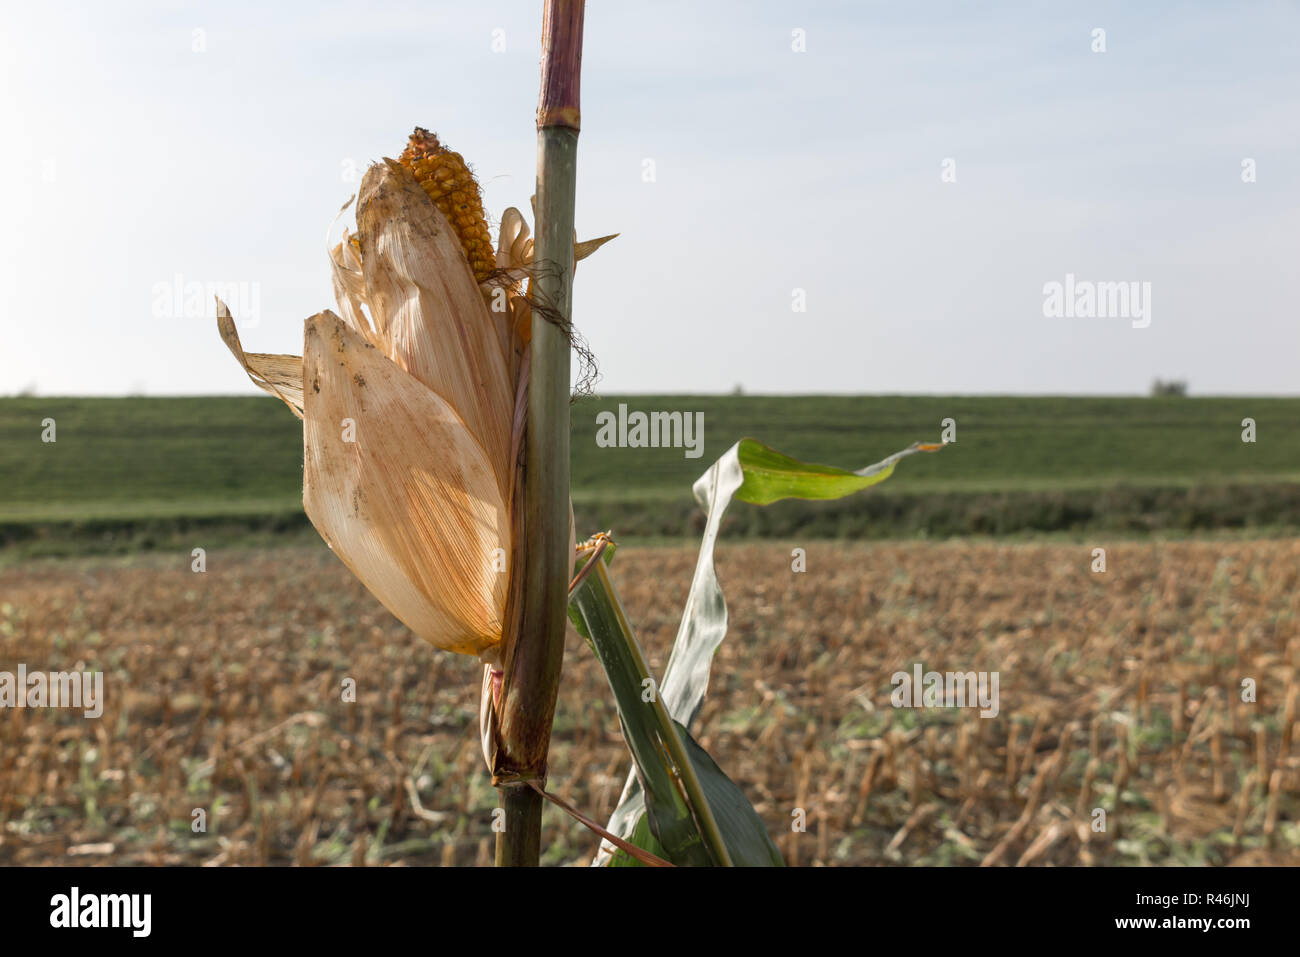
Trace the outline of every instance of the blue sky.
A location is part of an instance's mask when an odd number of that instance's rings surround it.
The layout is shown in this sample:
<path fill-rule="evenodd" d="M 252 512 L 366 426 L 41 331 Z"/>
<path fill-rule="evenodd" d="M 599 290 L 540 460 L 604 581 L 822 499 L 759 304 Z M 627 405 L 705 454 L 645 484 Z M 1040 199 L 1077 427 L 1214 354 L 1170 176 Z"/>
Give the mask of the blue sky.
<path fill-rule="evenodd" d="M 1195 394 L 1300 394 L 1300 335 L 1295 292 L 1300 225 L 1300 11 L 1295 3 L 620 3 L 592 0 L 587 15 L 577 219 L 580 236 L 623 234 L 578 269 L 574 318 L 601 363 L 600 392 L 748 392 L 1141 393 L 1154 377 L 1188 379 Z M 325 254 L 327 229 L 367 161 L 399 152 L 412 125 L 429 126 L 476 166 L 492 216 L 533 193 L 540 2 L 223 3 L 24 4 L 0 21 L 0 173 L 11 188 L 0 245 L 0 394 L 254 393 L 220 342 L 211 315 L 158 307 L 160 287 L 237 282 L 249 293 L 242 335 L 250 351 L 301 352 L 302 319 L 333 304 Z M 1150 322 L 1044 316 L 1044 285 L 1070 274 L 1083 281 L 1151 283 Z M 1256 182 L 1242 182 L 1244 159 L 1255 161 Z M 1105 53 L 1093 52 L 1095 28 L 1105 30 Z M 793 30 L 805 31 L 806 51 L 792 50 Z"/>

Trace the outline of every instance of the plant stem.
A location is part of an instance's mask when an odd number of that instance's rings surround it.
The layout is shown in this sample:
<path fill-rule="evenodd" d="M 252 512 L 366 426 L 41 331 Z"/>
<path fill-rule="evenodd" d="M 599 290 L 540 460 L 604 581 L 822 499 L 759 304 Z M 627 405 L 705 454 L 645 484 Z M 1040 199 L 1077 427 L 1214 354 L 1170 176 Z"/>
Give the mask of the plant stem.
<path fill-rule="evenodd" d="M 498 834 L 496 860 L 499 866 L 537 866 L 540 854 L 541 795 L 528 786 L 528 780 L 546 780 L 548 750 L 564 650 L 568 579 L 574 562 L 570 549 L 569 440 L 571 286 L 574 260 L 573 237 L 580 67 L 584 0 L 545 0 L 542 39 L 542 73 L 538 115 L 537 231 L 531 292 L 533 301 L 527 417 L 524 445 L 523 519 L 526 539 L 521 593 L 521 625 L 505 664 L 499 715 L 499 734 L 509 778 L 499 783 L 507 828 Z"/>
<path fill-rule="evenodd" d="M 510 786 L 501 789 L 502 806 L 505 810 L 504 829 L 498 833 L 496 848 L 495 865 L 499 867 L 512 866 L 537 866 L 539 861 L 541 813 L 544 804 L 542 795 L 528 786 Z"/>

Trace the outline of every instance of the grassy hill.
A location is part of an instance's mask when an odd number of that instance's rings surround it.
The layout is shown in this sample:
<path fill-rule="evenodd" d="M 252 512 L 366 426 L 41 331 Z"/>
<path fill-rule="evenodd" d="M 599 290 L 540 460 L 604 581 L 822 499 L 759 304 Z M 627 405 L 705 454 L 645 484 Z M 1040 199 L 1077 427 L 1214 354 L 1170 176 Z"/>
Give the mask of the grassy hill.
<path fill-rule="evenodd" d="M 1109 527 L 1129 528 L 1300 527 L 1300 399 L 1223 398 L 615 396 L 580 401 L 573 407 L 573 495 L 581 524 L 650 536 L 692 533 L 691 483 L 738 438 L 749 435 L 800 458 L 854 469 L 918 440 L 938 440 L 945 417 L 956 421 L 957 442 L 938 455 L 910 459 L 881 487 L 847 502 L 784 505 L 735 520 L 750 534 L 810 534 L 842 538 L 878 534 L 957 534 Z M 274 530 L 301 526 L 301 423 L 270 398 L 0 398 L 0 540 L 96 535 L 185 526 L 248 526 Z M 596 445 L 597 414 L 623 403 L 631 411 L 703 412 L 703 456 L 689 459 L 681 448 L 603 448 Z M 1257 422 L 1258 442 L 1241 442 L 1241 420 L 1249 416 Z M 55 419 L 57 442 L 41 442 L 42 420 Z"/>

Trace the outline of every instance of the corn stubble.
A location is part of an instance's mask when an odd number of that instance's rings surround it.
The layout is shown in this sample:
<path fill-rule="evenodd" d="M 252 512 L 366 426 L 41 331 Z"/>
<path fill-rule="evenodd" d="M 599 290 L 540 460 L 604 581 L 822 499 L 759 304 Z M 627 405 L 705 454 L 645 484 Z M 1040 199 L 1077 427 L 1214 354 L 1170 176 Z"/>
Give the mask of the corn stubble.
<path fill-rule="evenodd" d="M 1300 758 L 1294 736 L 1300 697 L 1300 643 L 1287 623 L 1300 616 L 1300 542 L 1114 545 L 1104 577 L 1087 571 L 1087 550 L 1074 545 L 813 545 L 808 574 L 792 575 L 766 545 L 724 546 L 718 555 L 736 633 L 724 644 L 700 721 L 703 744 L 747 792 L 792 865 L 951 864 L 1300 863 Z M 71 668 L 73 648 L 115 688 L 88 744 L 84 719 L 59 710 L 9 712 L 0 733 L 0 863 L 475 864 L 489 861 L 495 803 L 474 732 L 478 666 L 467 656 L 411 654 L 411 635 L 323 548 L 228 554 L 197 589 L 192 573 L 154 558 L 0 572 L 0 661 L 39 660 Z M 626 754 L 600 667 L 573 637 L 553 744 L 558 796 L 599 817 L 613 809 L 626 771 Z M 695 550 L 622 548 L 617 561 L 622 596 L 652 664 L 660 673 L 677 626 L 658 583 L 688 580 Z M 996 667 L 1001 671 L 1001 716 L 988 721 L 966 712 L 893 710 L 888 674 L 916 660 L 936 669 Z M 557 814 L 546 825 L 547 863 L 586 862 L 597 842 L 583 827 Z M 341 702 L 342 678 L 363 673 L 379 679 L 361 683 L 357 704 Z M 1236 691 L 1245 675 L 1257 679 L 1259 700 L 1247 705 Z M 210 811 L 205 835 L 189 830 L 196 805 Z M 809 831 L 792 833 L 790 809 L 804 807 Z M 1095 806 L 1107 810 L 1107 833 L 1089 828 Z"/>

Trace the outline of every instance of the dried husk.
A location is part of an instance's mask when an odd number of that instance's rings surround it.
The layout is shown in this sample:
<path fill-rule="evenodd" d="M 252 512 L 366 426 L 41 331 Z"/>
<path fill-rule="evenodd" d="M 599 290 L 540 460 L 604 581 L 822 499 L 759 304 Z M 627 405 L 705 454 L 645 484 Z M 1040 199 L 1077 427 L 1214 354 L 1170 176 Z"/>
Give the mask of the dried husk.
<path fill-rule="evenodd" d="M 372 317 L 382 317 L 387 353 L 394 363 L 453 405 L 496 469 L 503 499 L 508 495 L 508 460 L 515 395 L 508 369 L 487 308 L 454 231 L 406 167 L 392 159 L 371 167 L 362 181 L 357 214 L 366 302 Z"/>
<path fill-rule="evenodd" d="M 441 649 L 493 659 L 502 637 L 502 619 L 509 576 L 510 530 L 506 505 L 498 491 L 495 470 L 454 409 L 439 396 L 399 368 L 331 312 L 308 319 L 305 332 L 304 509 L 324 539 L 374 595 L 415 633 Z M 354 425 L 353 441 L 346 441 L 347 419 Z"/>

